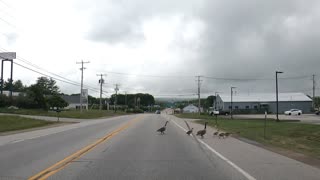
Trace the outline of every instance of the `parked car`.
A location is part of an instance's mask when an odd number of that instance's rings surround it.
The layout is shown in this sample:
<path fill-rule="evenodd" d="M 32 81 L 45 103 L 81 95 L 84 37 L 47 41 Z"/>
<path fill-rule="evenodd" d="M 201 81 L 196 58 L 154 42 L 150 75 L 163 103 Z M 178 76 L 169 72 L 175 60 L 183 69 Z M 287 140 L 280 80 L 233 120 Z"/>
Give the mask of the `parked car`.
<path fill-rule="evenodd" d="M 155 114 L 160 114 L 162 113 L 158 110 L 156 110 Z"/>
<path fill-rule="evenodd" d="M 221 111 L 217 110 L 211 110 L 213 111 L 209 111 L 209 115 L 213 116 L 214 115 L 229 115 L 229 112 L 220 110 Z"/>
<path fill-rule="evenodd" d="M 315 111 L 316 116 L 317 115 L 320 115 L 320 111 Z"/>
<path fill-rule="evenodd" d="M 302 113 L 302 111 L 298 109 L 290 109 L 289 111 L 285 111 L 284 114 L 287 115 L 301 115 Z"/>

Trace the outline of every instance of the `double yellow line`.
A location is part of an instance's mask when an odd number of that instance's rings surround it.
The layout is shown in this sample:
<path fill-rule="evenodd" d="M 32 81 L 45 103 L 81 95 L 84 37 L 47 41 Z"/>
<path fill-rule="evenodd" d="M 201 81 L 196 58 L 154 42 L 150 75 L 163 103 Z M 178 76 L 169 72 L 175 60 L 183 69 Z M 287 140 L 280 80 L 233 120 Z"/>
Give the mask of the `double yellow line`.
<path fill-rule="evenodd" d="M 46 169 L 29 178 L 28 180 L 42 180 L 46 179 L 51 176 L 58 172 L 74 161 L 87 153 L 93 149 L 100 144 L 110 139 L 114 136 L 116 135 L 123 130 L 127 128 L 133 123 L 139 120 L 143 116 L 140 116 L 133 119 L 119 128 L 112 132 L 106 135 L 100 139 L 95 142 L 91 144 L 68 156 L 62 160 L 53 165 Z"/>

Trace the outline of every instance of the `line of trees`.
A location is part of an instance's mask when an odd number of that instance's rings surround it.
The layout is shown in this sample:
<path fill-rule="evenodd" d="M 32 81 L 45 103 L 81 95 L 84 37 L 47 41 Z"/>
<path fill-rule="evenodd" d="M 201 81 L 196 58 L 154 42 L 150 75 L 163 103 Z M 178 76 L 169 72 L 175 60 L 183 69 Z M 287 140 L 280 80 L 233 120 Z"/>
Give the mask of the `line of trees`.
<path fill-rule="evenodd" d="M 113 105 L 115 104 L 116 98 L 117 100 L 116 105 L 118 106 L 122 106 L 124 110 L 125 109 L 129 108 L 130 109 L 140 109 L 144 111 L 148 111 L 152 109 L 150 108 L 155 104 L 155 100 L 153 96 L 149 94 L 138 93 L 136 94 L 115 94 L 111 95 L 110 100 L 110 104 Z"/>
<path fill-rule="evenodd" d="M 203 109 L 208 109 L 209 107 L 213 107 L 213 103 L 214 103 L 216 97 L 214 96 L 209 96 L 205 99 L 200 99 L 201 107 L 205 108 Z M 196 106 L 198 106 L 198 99 L 194 99 L 190 100 L 186 100 L 180 101 L 175 103 L 175 107 L 183 109 L 186 106 L 190 104 L 192 104 Z"/>
<path fill-rule="evenodd" d="M 29 86 L 23 85 L 23 83 L 19 80 L 13 82 L 13 86 L 12 88 L 13 92 L 19 92 L 19 95 L 11 98 L 5 95 L 0 95 L 0 107 L 15 106 L 21 108 L 35 108 L 48 109 L 52 107 L 62 108 L 68 106 L 68 104 L 65 100 L 60 97 L 60 92 L 59 88 L 56 84 L 55 80 L 44 77 L 39 77 L 36 82 L 36 83 Z M 10 84 L 9 86 L 10 79 L 4 82 L 3 90 L 10 90 Z"/>

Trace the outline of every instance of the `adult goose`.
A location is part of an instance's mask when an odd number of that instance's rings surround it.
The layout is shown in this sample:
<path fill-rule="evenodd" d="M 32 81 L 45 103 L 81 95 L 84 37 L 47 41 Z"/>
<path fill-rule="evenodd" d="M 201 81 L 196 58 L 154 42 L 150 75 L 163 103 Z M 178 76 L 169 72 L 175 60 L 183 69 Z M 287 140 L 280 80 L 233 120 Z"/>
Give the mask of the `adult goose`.
<path fill-rule="evenodd" d="M 167 120 L 165 124 L 165 125 L 156 131 L 159 132 L 162 134 L 164 134 L 165 130 L 166 130 L 166 126 L 168 122 Z"/>
<path fill-rule="evenodd" d="M 205 126 L 203 130 L 199 130 L 196 135 L 200 135 L 203 139 L 203 137 L 206 133 L 206 128 L 207 122 L 205 122 Z"/>

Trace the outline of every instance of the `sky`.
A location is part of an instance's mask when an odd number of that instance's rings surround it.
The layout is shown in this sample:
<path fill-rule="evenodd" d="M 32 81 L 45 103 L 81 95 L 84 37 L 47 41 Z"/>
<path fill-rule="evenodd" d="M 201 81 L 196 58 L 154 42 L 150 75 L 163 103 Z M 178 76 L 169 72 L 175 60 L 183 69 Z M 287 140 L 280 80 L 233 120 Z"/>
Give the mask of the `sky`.
<path fill-rule="evenodd" d="M 146 0 L 57 0 L 53 1 L 33 0 L 0 0 L 0 52 L 16 52 L 18 57 L 14 61 L 14 80 L 20 79 L 27 85 L 33 84 L 40 75 L 31 70 L 56 78 L 62 93 L 78 93 L 81 74 L 79 61 L 91 62 L 84 65 L 84 83 L 92 96 L 99 96 L 99 74 L 105 74 L 103 89 L 105 98 L 114 93 L 115 84 L 119 84 L 120 93 L 150 93 L 157 97 L 196 97 L 197 89 L 196 76 L 201 76 L 201 94 L 204 98 L 217 92 L 229 94 L 231 86 L 237 87 L 235 93 L 242 94 L 275 92 L 275 71 L 284 71 L 279 76 L 279 92 L 302 92 L 312 96 L 312 75 L 315 74 L 316 94 L 320 91 L 320 2 L 316 0 L 281 0 L 258 1 L 250 0 L 169 0 L 154 1 Z M 5 64 L 4 79 L 9 77 L 9 64 Z"/>

